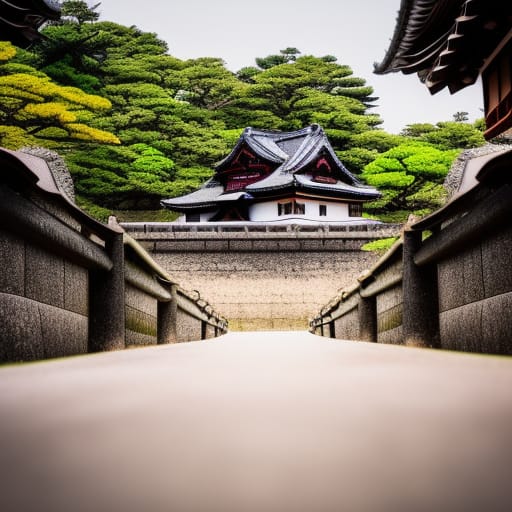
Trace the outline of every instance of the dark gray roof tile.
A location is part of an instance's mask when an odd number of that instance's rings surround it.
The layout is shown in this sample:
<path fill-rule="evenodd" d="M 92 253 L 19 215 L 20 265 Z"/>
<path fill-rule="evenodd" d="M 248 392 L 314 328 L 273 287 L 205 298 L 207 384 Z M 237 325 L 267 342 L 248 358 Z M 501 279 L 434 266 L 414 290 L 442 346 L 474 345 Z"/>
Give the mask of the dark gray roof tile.
<path fill-rule="evenodd" d="M 224 191 L 220 175 L 238 155 L 244 145 L 248 146 L 262 159 L 274 164 L 275 168 L 271 174 L 254 183 L 247 185 L 243 191 L 237 191 L 237 199 L 243 198 L 245 192 L 256 195 L 276 190 L 300 187 L 329 194 L 344 195 L 362 200 L 370 200 L 380 196 L 376 189 L 361 185 L 358 179 L 349 172 L 338 158 L 325 133 L 319 125 L 315 124 L 299 130 L 288 132 L 257 130 L 249 127 L 244 130 L 235 146 L 228 156 L 216 166 L 216 176 L 197 191 L 181 197 L 164 200 L 162 204 L 169 208 L 181 208 L 204 207 L 234 199 L 234 193 L 222 195 Z M 335 175 L 338 179 L 334 184 L 314 182 L 310 177 L 300 174 L 319 157 L 329 157 L 336 167 Z"/>

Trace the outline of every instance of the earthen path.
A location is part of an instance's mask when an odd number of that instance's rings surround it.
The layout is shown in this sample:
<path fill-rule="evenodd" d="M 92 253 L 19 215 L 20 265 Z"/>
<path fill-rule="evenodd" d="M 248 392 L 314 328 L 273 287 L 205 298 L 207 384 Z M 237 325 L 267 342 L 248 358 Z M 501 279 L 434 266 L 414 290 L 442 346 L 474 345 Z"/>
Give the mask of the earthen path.
<path fill-rule="evenodd" d="M 512 359 L 324 339 L 306 333 L 284 332 L 280 333 L 232 333 L 217 340 L 108 353 L 0 368 L 0 498 L 2 511 L 74 511 L 258 512 L 459 511 L 508 511 L 512 502 Z"/>

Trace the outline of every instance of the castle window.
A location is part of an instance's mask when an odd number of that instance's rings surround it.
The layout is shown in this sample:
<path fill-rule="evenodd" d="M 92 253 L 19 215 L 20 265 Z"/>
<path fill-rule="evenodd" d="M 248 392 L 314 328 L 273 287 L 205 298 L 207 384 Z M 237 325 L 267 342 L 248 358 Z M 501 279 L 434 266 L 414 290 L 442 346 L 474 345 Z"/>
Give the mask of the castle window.
<path fill-rule="evenodd" d="M 350 203 L 349 206 L 349 216 L 352 217 L 361 217 L 362 215 L 362 204 L 358 203 Z"/>
<path fill-rule="evenodd" d="M 278 203 L 278 215 L 280 216 L 284 215 L 288 215 L 292 213 L 292 207 L 293 203 L 292 202 L 289 202 L 285 203 Z"/>
<path fill-rule="evenodd" d="M 294 214 L 300 215 L 304 215 L 305 213 L 305 205 L 304 203 L 300 203 L 294 202 Z"/>
<path fill-rule="evenodd" d="M 327 205 L 324 205 L 320 204 L 319 207 L 319 216 L 326 216 L 327 214 Z"/>
<path fill-rule="evenodd" d="M 293 214 L 298 215 L 305 215 L 305 203 L 299 203 L 295 201 L 291 201 L 284 203 L 278 203 L 278 216 Z"/>
<path fill-rule="evenodd" d="M 186 213 L 186 222 L 200 222 L 200 214 L 198 213 Z"/>

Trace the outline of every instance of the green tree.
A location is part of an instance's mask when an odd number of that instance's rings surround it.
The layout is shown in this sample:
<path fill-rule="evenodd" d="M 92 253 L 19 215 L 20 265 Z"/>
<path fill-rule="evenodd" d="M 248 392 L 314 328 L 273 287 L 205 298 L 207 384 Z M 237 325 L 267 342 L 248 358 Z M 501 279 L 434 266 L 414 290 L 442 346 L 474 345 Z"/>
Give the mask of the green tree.
<path fill-rule="evenodd" d="M 180 77 L 182 81 L 182 85 L 181 89 L 187 92 L 186 99 L 192 105 L 210 110 L 216 110 L 233 102 L 245 87 L 235 75 L 226 69 L 222 60 L 211 58 L 203 58 L 191 60 L 186 62 L 187 66 L 180 70 Z"/>
<path fill-rule="evenodd" d="M 476 128 L 473 124 L 458 122 L 439 122 L 436 129 L 424 135 L 422 139 L 444 149 L 467 149 L 484 145 L 486 141 L 481 131 Z"/>
<path fill-rule="evenodd" d="M 67 162 L 74 178 L 77 192 L 87 200 L 93 200 L 98 204 L 112 208 L 124 204 L 132 208 L 147 206 L 155 207 L 161 197 L 168 196 L 174 191 L 173 178 L 176 171 L 174 162 L 161 152 L 146 144 L 139 143 L 128 146 L 117 147 L 99 146 L 89 151 L 75 151 L 67 155 Z"/>
<path fill-rule="evenodd" d="M 78 88 L 64 87 L 55 83 L 46 75 L 29 66 L 9 62 L 15 55 L 15 49 L 8 42 L 0 42 L 0 120 L 3 136 L 2 145 L 9 147 L 33 143 L 35 139 L 58 142 L 86 141 L 119 144 L 119 139 L 111 133 L 90 126 L 95 114 L 104 113 L 111 108 L 111 103 L 106 99 L 96 95 L 87 94 Z"/>
<path fill-rule="evenodd" d="M 453 114 L 453 120 L 456 122 L 465 122 L 469 120 L 469 113 L 465 111 L 458 111 Z"/>
<path fill-rule="evenodd" d="M 427 123 L 420 123 L 408 125 L 401 134 L 415 139 L 419 141 L 431 143 L 444 149 L 466 149 L 483 145 L 485 142 L 481 129 L 477 123 L 474 124 L 452 121 L 446 122 L 439 122 L 435 125 Z"/>
<path fill-rule="evenodd" d="M 327 129 L 334 145 L 338 149 L 345 149 L 350 146 L 350 139 L 354 134 L 371 129 L 381 123 L 379 116 L 367 114 L 367 107 L 374 101 L 372 88 L 364 86 L 364 80 L 353 77 L 350 67 L 338 64 L 334 56 L 318 57 L 304 55 L 300 57 L 297 48 L 281 50 L 281 54 L 255 60 L 260 68 L 242 68 L 238 75 L 248 86 L 238 90 L 240 99 L 235 99 L 225 108 L 221 109 L 219 116 L 229 128 L 242 127 L 246 125 L 262 128 L 290 130 L 300 128 L 308 124 L 317 122 Z M 252 122 L 249 118 L 248 113 L 252 114 Z"/>
<path fill-rule="evenodd" d="M 375 213 L 380 213 L 396 211 L 420 211 L 424 213 L 431 211 L 442 204 L 445 198 L 445 192 L 442 184 L 454 159 L 458 156 L 459 150 L 441 150 L 429 144 L 416 142 L 409 142 L 395 147 L 381 154 L 372 162 L 365 166 L 362 176 L 368 184 L 377 187 L 382 194 L 382 198 L 369 205 L 369 209 Z"/>
<path fill-rule="evenodd" d="M 398 135 L 390 134 L 380 129 L 373 129 L 352 136 L 350 140 L 351 147 L 343 151 L 338 151 L 338 155 L 341 160 L 350 171 L 357 174 L 361 173 L 364 167 L 384 152 L 407 141 L 406 137 Z"/>
<path fill-rule="evenodd" d="M 288 48 L 281 50 L 279 54 L 270 55 L 266 57 L 260 58 L 255 59 L 256 63 L 260 69 L 269 69 L 275 66 L 292 62 L 296 61 L 297 57 L 301 52 L 296 48 L 292 47 L 288 47 Z"/>
<path fill-rule="evenodd" d="M 421 139 L 423 137 L 429 133 L 436 130 L 436 126 L 430 123 L 415 123 L 407 125 L 400 133 L 403 136 Z"/>
<path fill-rule="evenodd" d="M 123 143 L 123 147 L 109 153 L 108 158 L 103 158 L 104 150 L 98 147 L 99 155 L 89 149 L 76 149 L 73 156 L 68 156 L 79 192 L 83 195 L 90 191 L 88 199 L 109 207 L 115 206 L 116 201 L 136 207 L 144 201 L 144 194 L 148 194 L 148 201 L 157 206 L 160 197 L 175 195 L 188 187 L 199 186 L 196 171 L 193 178 L 188 177 L 187 170 L 201 168 L 205 180 L 204 167 L 210 166 L 227 152 L 225 140 L 216 131 L 224 129 L 224 123 L 214 119 L 213 109 L 225 100 L 236 86 L 242 85 L 233 74 L 227 71 L 219 59 L 199 59 L 191 61 L 182 61 L 167 54 L 167 45 L 154 34 L 145 33 L 134 27 L 128 27 L 108 22 L 79 24 L 70 20 L 64 24 L 49 27 L 46 32 L 52 43 L 38 48 L 38 59 L 63 82 L 83 69 L 83 63 L 88 61 L 90 51 L 102 51 L 105 57 L 96 61 L 97 67 L 88 67 L 99 82 L 99 90 L 113 105 L 108 115 L 94 117 L 94 126 L 98 129 L 115 133 Z M 144 171 L 127 171 L 126 162 L 137 166 L 132 147 L 140 143 L 161 153 L 161 157 L 172 161 L 175 166 L 173 173 L 165 176 L 150 165 Z M 64 49 L 74 46 L 75 54 L 54 51 L 56 47 Z M 187 184 L 178 186 L 173 180 L 182 181 Z M 91 154 L 95 155 L 93 166 L 90 161 Z M 86 38 L 86 45 L 78 45 Z M 116 167 L 125 171 L 115 172 Z M 118 188 L 117 195 L 111 192 Z"/>
<path fill-rule="evenodd" d="M 88 6 L 87 2 L 78 0 L 64 0 L 61 5 L 61 14 L 63 19 L 65 20 L 70 18 L 80 25 L 81 25 L 87 22 L 94 22 L 98 20 L 100 15 L 96 11 L 100 4 L 100 2 L 91 7 Z"/>

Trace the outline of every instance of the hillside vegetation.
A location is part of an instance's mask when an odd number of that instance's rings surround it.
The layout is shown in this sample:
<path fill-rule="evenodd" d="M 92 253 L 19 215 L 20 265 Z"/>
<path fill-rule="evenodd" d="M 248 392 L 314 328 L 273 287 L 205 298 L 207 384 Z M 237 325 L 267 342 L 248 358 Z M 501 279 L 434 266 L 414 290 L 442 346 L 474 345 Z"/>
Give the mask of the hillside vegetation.
<path fill-rule="evenodd" d="M 383 198 L 367 208 L 376 216 L 396 215 L 402 216 L 411 211 L 427 212 L 443 201 L 442 183 L 451 163 L 461 149 L 481 145 L 484 141 L 479 125 L 468 124 L 458 112 L 458 121 L 410 125 L 399 135 L 388 134 L 379 127 L 383 121 L 371 110 L 378 99 L 364 79 L 354 76 L 350 67 L 337 61 L 336 57 L 304 55 L 297 48 L 287 48 L 274 55 L 255 59 L 255 66 L 247 66 L 235 73 L 228 70 L 221 59 L 208 57 L 183 61 L 172 56 L 166 43 L 153 34 L 99 19 L 94 9 L 79 1 L 63 2 L 64 19 L 43 29 L 46 39 L 27 51 L 18 49 L 7 43 L 0 43 L 0 145 L 13 149 L 29 146 L 44 146 L 58 151 L 65 159 L 73 176 L 80 205 L 100 217 L 112 210 L 158 210 L 160 198 L 181 195 L 195 189 L 211 176 L 214 164 L 228 153 L 246 125 L 261 129 L 294 130 L 316 122 L 323 127 L 340 158 L 350 170 L 383 192 Z"/>

